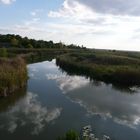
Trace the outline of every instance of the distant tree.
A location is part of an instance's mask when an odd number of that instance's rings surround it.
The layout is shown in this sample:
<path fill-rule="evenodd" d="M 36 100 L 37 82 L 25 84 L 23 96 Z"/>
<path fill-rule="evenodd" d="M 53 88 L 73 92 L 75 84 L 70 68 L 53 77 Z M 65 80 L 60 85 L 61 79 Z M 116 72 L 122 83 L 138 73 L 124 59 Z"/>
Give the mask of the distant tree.
<path fill-rule="evenodd" d="M 26 46 L 25 47 L 30 49 L 34 47 L 30 44 L 26 44 L 28 45 Z"/>
<path fill-rule="evenodd" d="M 54 45 L 53 41 L 49 41 L 47 45 L 49 48 L 53 48 L 54 46 Z"/>
<path fill-rule="evenodd" d="M 11 40 L 11 44 L 13 47 L 17 47 L 19 42 L 18 41 L 16 38 L 12 38 Z"/>
<path fill-rule="evenodd" d="M 25 47 L 29 44 L 30 44 L 30 42 L 28 38 L 26 37 L 24 37 L 21 42 L 21 44 L 24 48 Z"/>
<path fill-rule="evenodd" d="M 58 42 L 60 43 L 56 43 L 55 46 L 57 48 L 63 48 L 64 46 L 62 42 Z"/>

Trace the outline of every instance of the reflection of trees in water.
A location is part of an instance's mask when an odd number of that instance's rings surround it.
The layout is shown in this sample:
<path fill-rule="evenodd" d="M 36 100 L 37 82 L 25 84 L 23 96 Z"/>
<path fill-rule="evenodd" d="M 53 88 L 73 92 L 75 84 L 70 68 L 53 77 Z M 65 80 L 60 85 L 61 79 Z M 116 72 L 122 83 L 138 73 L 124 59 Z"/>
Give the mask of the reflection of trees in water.
<path fill-rule="evenodd" d="M 0 112 L 6 111 L 9 107 L 14 106 L 16 103 L 17 102 L 24 97 L 25 97 L 26 93 L 27 87 L 25 87 L 23 88 L 18 90 L 14 93 L 11 95 L 7 97 L 1 97 L 0 100 Z"/>
<path fill-rule="evenodd" d="M 69 75 L 73 76 L 74 75 L 84 76 L 85 78 L 89 79 L 92 84 L 96 86 L 99 86 L 104 83 L 108 85 L 111 85 L 112 88 L 116 90 L 123 91 L 121 92 L 125 93 L 123 92 L 131 94 L 137 93 L 137 88 L 133 88 L 133 85 L 125 85 L 121 83 L 112 82 L 108 80 L 105 80 L 103 81 L 97 78 L 93 75 L 90 74 L 90 71 L 88 71 L 84 69 L 79 68 L 68 64 L 59 62 L 60 61 L 56 59 L 56 65 L 59 66 L 59 67 L 61 71 L 61 72 L 65 72 Z"/>
<path fill-rule="evenodd" d="M 47 61 L 45 60 L 49 61 L 53 61 L 51 60 L 55 58 L 55 55 L 46 54 L 42 52 L 38 53 L 28 55 L 30 56 L 26 56 L 25 60 L 26 59 L 28 63 L 35 63 L 43 61 Z"/>
<path fill-rule="evenodd" d="M 127 93 L 128 95 L 128 93 L 133 95 L 134 94 L 138 93 L 138 88 L 140 87 L 135 86 L 137 87 L 131 87 L 120 85 L 112 85 L 112 87 L 113 89 L 121 91 L 123 93 Z"/>

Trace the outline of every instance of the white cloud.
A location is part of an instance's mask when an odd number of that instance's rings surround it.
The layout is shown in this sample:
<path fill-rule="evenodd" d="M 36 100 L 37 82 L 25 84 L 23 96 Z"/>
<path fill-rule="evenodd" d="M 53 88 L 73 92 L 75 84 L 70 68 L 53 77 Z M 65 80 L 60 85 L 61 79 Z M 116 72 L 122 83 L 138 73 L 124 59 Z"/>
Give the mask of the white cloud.
<path fill-rule="evenodd" d="M 50 11 L 48 15 L 51 18 L 58 18 L 62 22 L 55 23 L 51 23 L 48 27 L 51 29 L 55 30 L 55 35 L 54 33 L 53 38 L 60 38 L 57 40 L 65 40 L 66 44 L 72 42 L 76 44 L 82 45 L 82 44 L 88 47 L 93 48 L 93 47 L 98 48 L 108 49 L 129 50 L 140 50 L 139 47 L 140 40 L 137 39 L 140 37 L 138 33 L 136 34 L 135 30 L 139 29 L 140 16 L 135 16 L 135 14 L 134 13 L 128 14 L 122 14 L 124 13 L 118 14 L 114 14 L 110 11 L 102 12 L 97 11 L 99 10 L 94 10 L 94 8 L 90 7 L 89 3 L 91 2 L 92 4 L 97 2 L 96 1 L 92 0 L 95 2 L 90 1 L 74 0 L 65 0 L 61 8 L 55 11 Z M 115 3 L 121 3 L 119 0 L 115 0 Z M 135 3 L 139 4 L 140 3 L 136 0 L 135 1 Z M 130 13 L 130 9 L 125 9 L 127 10 L 125 11 L 129 10 Z M 96 3 L 102 3 L 100 1 Z M 58 34 L 62 34 L 59 37 Z M 104 4 L 106 2 L 104 1 L 103 1 Z M 122 2 L 122 4 L 124 4 L 124 2 Z M 116 10 L 117 12 L 117 8 L 116 6 Z M 131 1 L 128 2 L 131 3 Z M 109 7 L 109 2 L 108 5 Z"/>
<path fill-rule="evenodd" d="M 43 9 L 36 9 L 30 12 L 31 17 L 32 16 L 35 17 L 40 15 L 41 13 L 42 15 Z"/>
<path fill-rule="evenodd" d="M 92 21 L 96 23 L 99 19 L 101 21 L 103 20 L 101 16 L 101 15 L 98 14 L 93 11 L 86 6 L 82 4 L 78 3 L 80 2 L 75 1 L 69 2 L 71 1 L 65 0 L 61 8 L 57 11 L 50 11 L 48 14 L 49 17 L 56 18 L 66 18 L 70 20 L 72 22 L 71 20 L 74 20 L 74 22 L 76 21 L 78 22 L 83 21 L 81 22 L 86 21 Z"/>
<path fill-rule="evenodd" d="M 130 0 L 85 0 L 87 1 L 83 0 L 73 0 L 71 1 L 76 1 L 83 4 L 87 6 L 94 11 L 98 12 L 99 13 L 107 14 L 120 15 L 136 15 L 136 16 L 140 15 L 139 12 L 140 14 L 140 8 L 139 10 L 140 5 L 140 1 L 138 0 L 132 0 L 134 1 Z M 71 0 L 67 0 L 69 1 Z"/>
<path fill-rule="evenodd" d="M 61 41 L 67 44 L 71 44 L 71 43 L 79 45 L 83 45 L 89 48 L 115 49 L 122 50 L 140 50 L 139 46 L 140 42 L 140 33 L 135 31 L 139 29 L 140 16 L 131 11 L 136 11 L 134 4 L 130 5 L 131 1 L 130 0 L 126 3 L 119 0 L 115 0 L 111 3 L 113 4 L 113 11 L 109 0 L 104 0 L 101 5 L 101 0 L 97 1 L 93 0 L 94 1 L 86 0 L 88 1 L 78 0 L 64 0 L 62 6 L 58 9 L 52 11 L 52 10 L 47 13 L 48 17 L 46 17 L 45 10 L 41 9 L 35 9 L 30 12 L 30 19 L 26 20 L 19 24 L 11 25 L 7 28 L 8 27 L 1 27 L 0 30 L 1 33 L 12 33 L 19 34 L 23 36 L 27 36 L 32 38 L 48 40 L 52 40 L 55 42 Z M 130 9 L 125 9 L 125 11 L 119 11 L 119 3 L 126 7 L 130 7 Z M 138 0 L 134 0 L 135 5 L 139 5 Z M 109 9 L 103 9 L 104 3 Z M 115 9 L 115 4 L 117 5 Z M 94 4 L 97 3 L 97 5 Z"/>
<path fill-rule="evenodd" d="M 32 16 L 36 16 L 36 11 L 35 13 L 34 11 L 30 13 Z"/>
<path fill-rule="evenodd" d="M 6 4 L 10 4 L 15 1 L 17 0 L 0 0 L 0 3 Z"/>
<path fill-rule="evenodd" d="M 16 23 L 18 24 L 7 26 L 9 27 L 3 26 L 1 26 L 0 29 L 1 34 L 18 34 L 22 36 L 26 36 L 30 38 L 40 39 L 46 39 L 46 36 L 48 36 L 43 34 L 49 34 L 50 32 L 49 33 L 46 27 L 47 26 L 41 26 L 40 23 L 41 25 L 40 20 L 40 18 L 34 17 L 32 19 L 23 21 L 22 24 Z M 45 38 L 44 37 L 45 35 Z"/>

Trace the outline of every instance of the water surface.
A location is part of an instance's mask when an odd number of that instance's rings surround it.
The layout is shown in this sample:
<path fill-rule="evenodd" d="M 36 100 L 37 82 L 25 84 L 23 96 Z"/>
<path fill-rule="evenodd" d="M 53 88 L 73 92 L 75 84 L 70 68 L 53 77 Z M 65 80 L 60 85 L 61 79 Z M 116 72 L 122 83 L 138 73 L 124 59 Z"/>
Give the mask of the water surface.
<path fill-rule="evenodd" d="M 105 134 L 110 136 L 114 140 L 140 140 L 140 90 L 137 88 L 133 89 L 133 92 L 129 90 L 118 89 L 114 88 L 111 84 L 106 84 L 102 82 L 92 81 L 84 77 L 75 75 L 69 75 L 56 66 L 55 60 L 49 62 L 47 61 L 42 62 L 28 65 L 28 69 L 29 77 L 27 88 L 19 91 L 12 96 L 5 99 L 1 99 L 0 110 L 0 138 L 7 140 L 14 140 L 18 139 L 23 140 L 27 139 L 34 140 L 56 140 L 57 136 L 62 136 L 66 131 L 70 129 L 74 129 L 80 132 L 81 128 L 86 125 L 90 124 L 91 125 L 96 136 L 100 138 Z"/>

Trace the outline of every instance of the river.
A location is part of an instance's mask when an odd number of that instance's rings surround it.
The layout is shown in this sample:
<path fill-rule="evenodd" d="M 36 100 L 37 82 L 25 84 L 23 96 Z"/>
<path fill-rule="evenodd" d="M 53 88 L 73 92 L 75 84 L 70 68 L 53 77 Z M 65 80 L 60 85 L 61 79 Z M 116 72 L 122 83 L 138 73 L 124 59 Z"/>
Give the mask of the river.
<path fill-rule="evenodd" d="M 140 88 L 134 88 L 130 90 L 126 90 L 122 88 L 116 88 L 111 84 L 106 84 L 102 82 L 91 80 L 83 76 L 71 75 L 61 69 L 55 64 L 55 60 L 51 61 L 45 61 L 28 65 L 28 73 L 29 77 L 28 81 L 27 88 L 19 91 L 11 97 L 1 99 L 0 110 L 0 140 L 5 140 L 56 140 L 59 136 L 63 136 L 66 131 L 73 129 L 80 132 L 83 126 L 87 125 L 91 125 L 94 133 L 96 137 L 101 138 L 104 134 L 109 136 L 113 140 L 140 140 Z"/>

